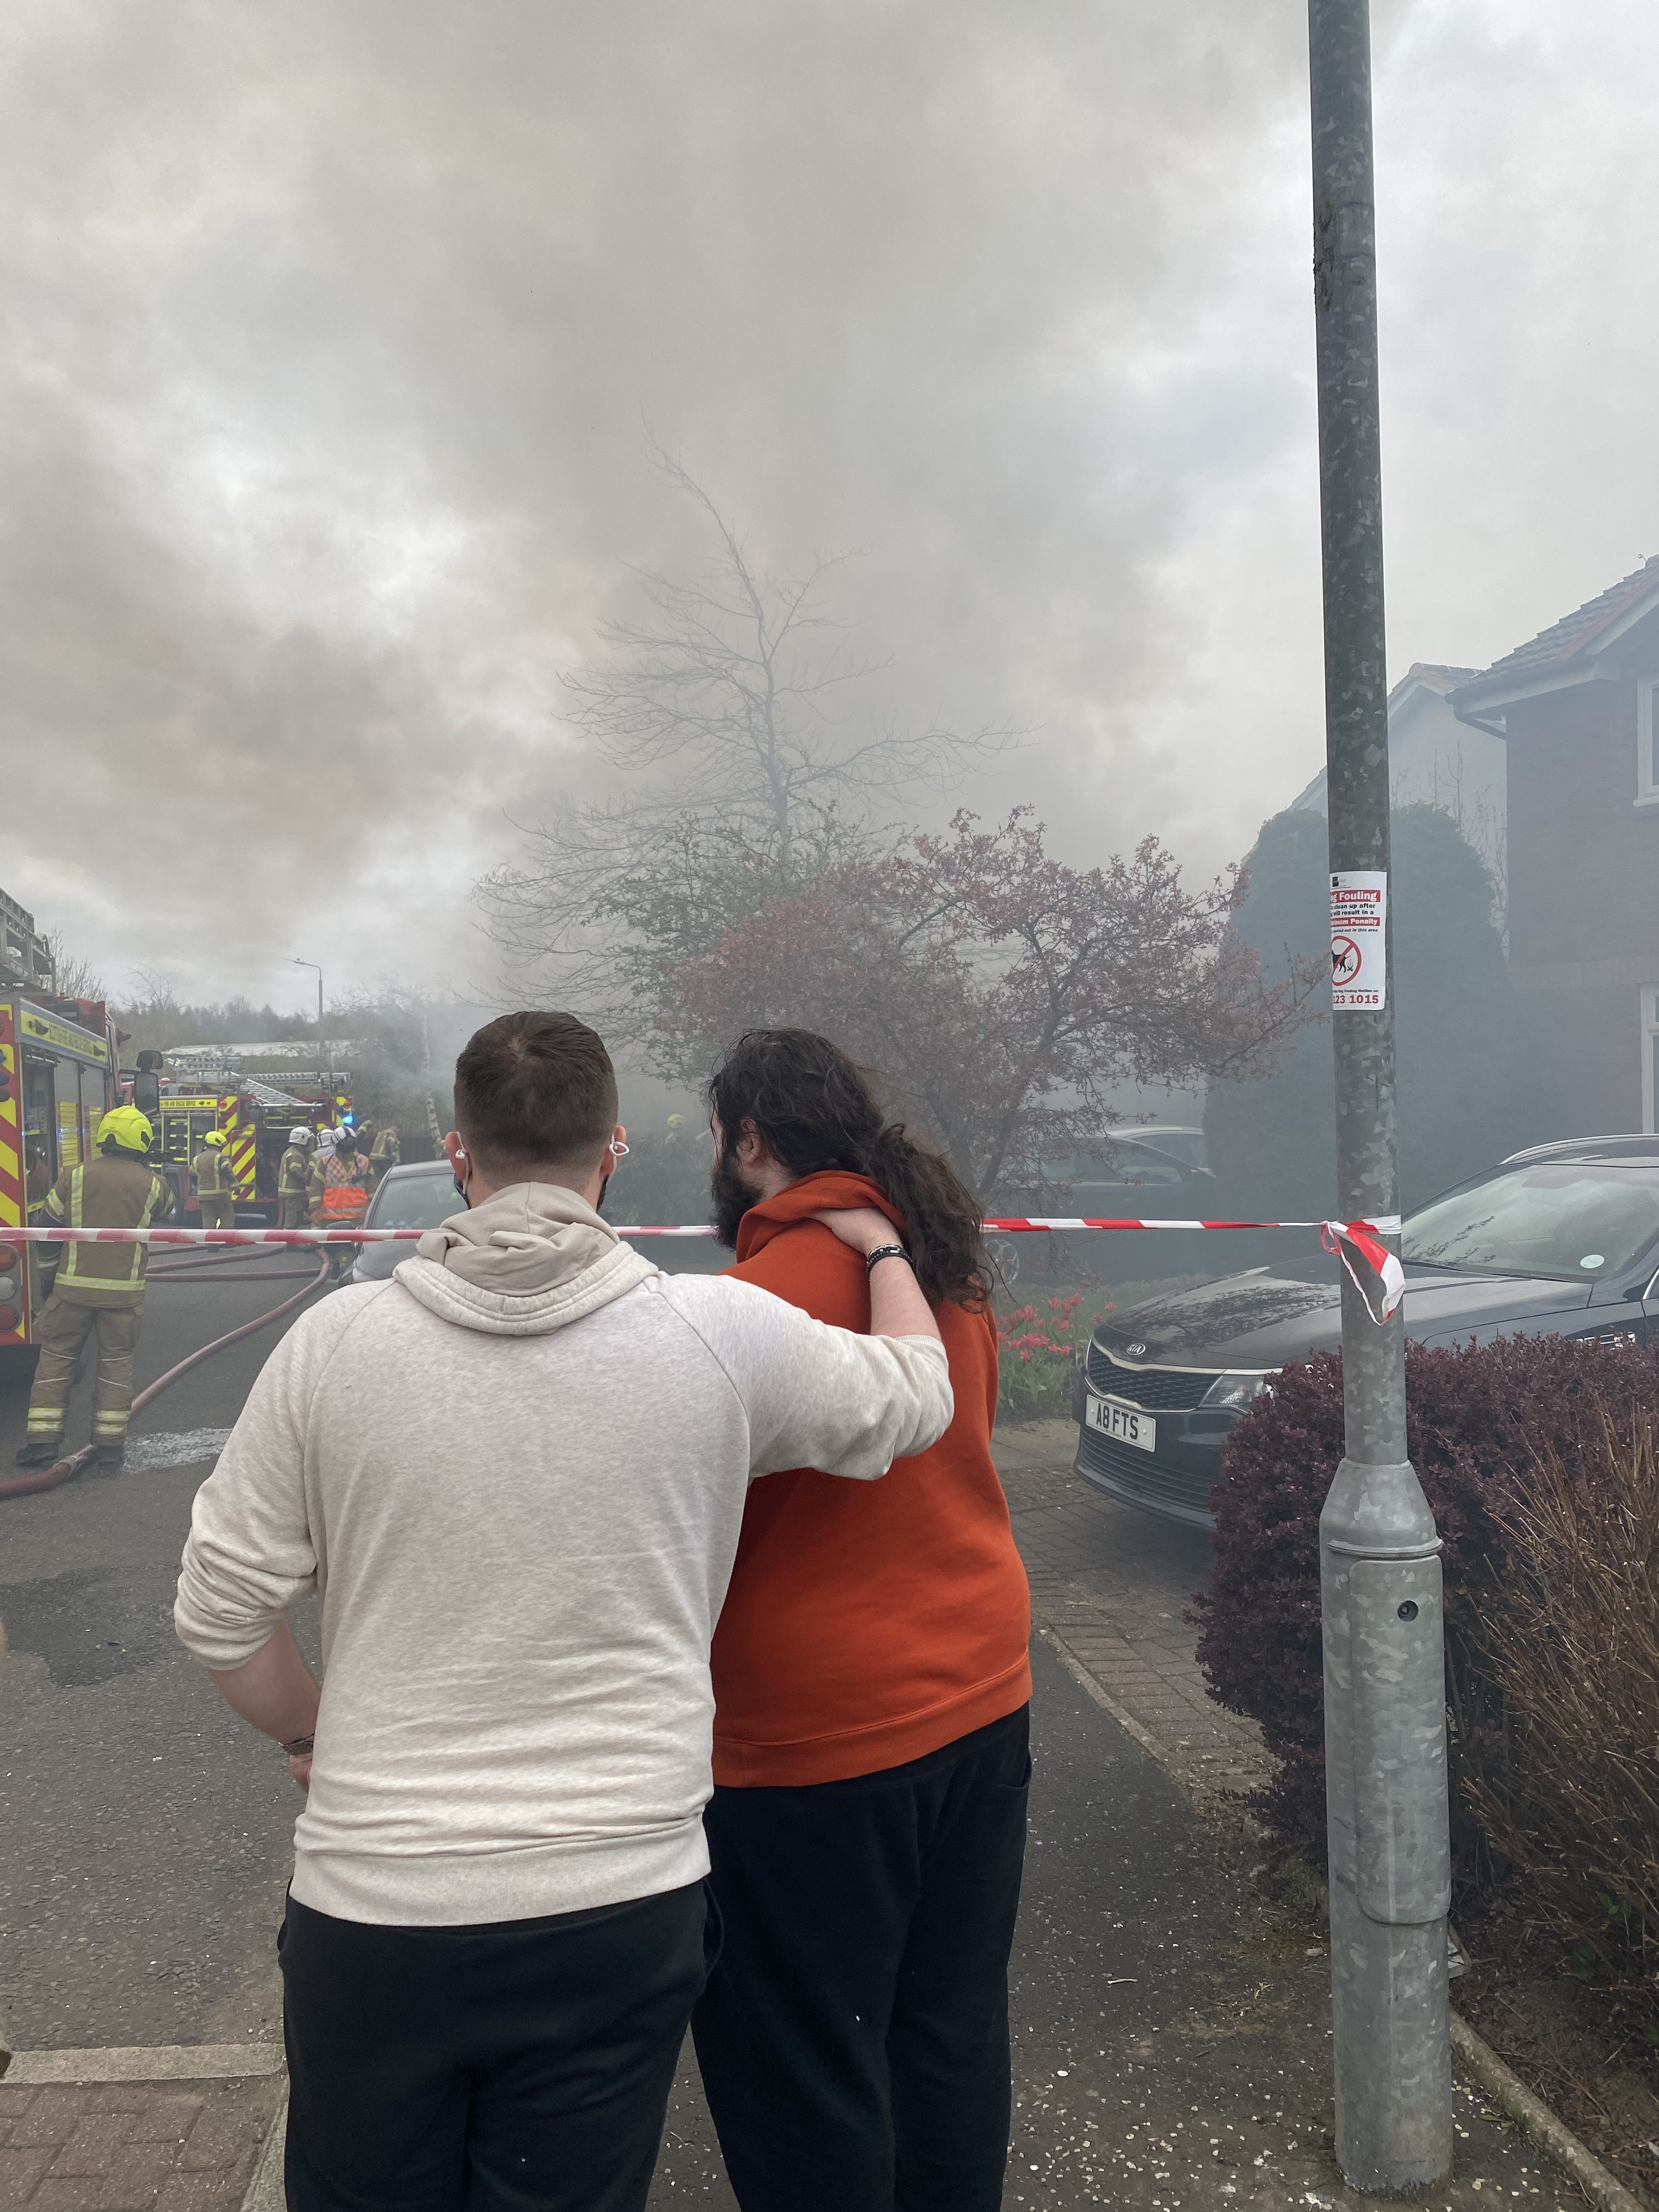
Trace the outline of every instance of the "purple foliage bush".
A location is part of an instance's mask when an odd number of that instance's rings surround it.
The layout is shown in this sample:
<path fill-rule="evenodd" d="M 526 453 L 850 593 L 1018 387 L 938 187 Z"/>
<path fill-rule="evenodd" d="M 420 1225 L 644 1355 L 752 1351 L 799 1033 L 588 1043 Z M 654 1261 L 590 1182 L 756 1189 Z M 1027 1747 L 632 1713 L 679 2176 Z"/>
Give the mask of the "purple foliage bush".
<path fill-rule="evenodd" d="M 1659 1347 L 1522 1337 L 1451 1349 L 1407 1349 L 1408 1449 L 1444 1541 L 1449 1708 L 1452 1755 L 1454 1867 L 1461 1885 L 1485 1884 L 1493 1869 L 1470 1791 L 1483 1767 L 1504 1759 L 1503 1714 L 1482 1638 L 1484 1599 L 1505 1572 L 1504 1540 L 1493 1512 L 1520 1497 L 1544 1447 L 1589 1480 L 1607 1464 L 1607 1428 L 1622 1442 L 1659 1420 Z M 1208 1593 L 1198 1601 L 1202 1624 L 1198 1655 L 1212 1692 L 1224 1706 L 1257 1720 L 1279 1770 L 1249 1802 L 1279 1847 L 1323 1865 L 1325 1814 L 1317 1528 L 1319 1512 L 1344 1444 L 1340 1355 L 1322 1354 L 1285 1370 L 1231 1434 L 1215 1496 L 1217 1559 Z"/>

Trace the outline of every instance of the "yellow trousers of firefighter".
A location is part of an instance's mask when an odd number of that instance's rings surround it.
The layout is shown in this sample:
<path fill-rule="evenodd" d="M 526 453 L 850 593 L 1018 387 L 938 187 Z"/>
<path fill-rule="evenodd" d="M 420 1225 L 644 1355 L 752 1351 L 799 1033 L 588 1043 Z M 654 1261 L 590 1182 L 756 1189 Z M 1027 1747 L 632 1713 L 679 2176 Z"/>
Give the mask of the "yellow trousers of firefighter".
<path fill-rule="evenodd" d="M 285 1230 L 299 1230 L 313 1225 L 309 1218 L 309 1206 L 307 1193 L 280 1195 L 278 1201 L 278 1218 L 276 1226 Z"/>
<path fill-rule="evenodd" d="M 201 1194 L 198 1199 L 202 1228 L 206 1229 L 234 1227 L 234 1199 L 230 1195 Z"/>
<path fill-rule="evenodd" d="M 91 1305 L 54 1291 L 37 1317 L 34 1337 L 40 1354 L 26 1419 L 28 1443 L 55 1441 L 63 1436 L 78 1355 L 89 1334 L 97 1329 L 99 1356 L 93 1442 L 116 1444 L 125 1438 L 133 1394 L 135 1356 L 143 1325 L 143 1298 L 121 1305 Z"/>

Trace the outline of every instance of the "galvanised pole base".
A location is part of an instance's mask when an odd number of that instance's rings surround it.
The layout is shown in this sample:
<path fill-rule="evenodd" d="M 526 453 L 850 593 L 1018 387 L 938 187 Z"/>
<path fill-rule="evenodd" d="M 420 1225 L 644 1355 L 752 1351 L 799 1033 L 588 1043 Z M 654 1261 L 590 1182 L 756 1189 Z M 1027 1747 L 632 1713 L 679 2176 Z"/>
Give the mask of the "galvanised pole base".
<path fill-rule="evenodd" d="M 1337 2158 L 1352 2186 L 1382 2193 L 1444 2180 L 1451 2171 L 1453 2142 L 1446 1917 L 1450 1896 L 1440 1545 L 1423 1492 L 1410 1463 L 1370 1466 L 1343 1459 L 1321 1516 L 1321 1540 Z"/>

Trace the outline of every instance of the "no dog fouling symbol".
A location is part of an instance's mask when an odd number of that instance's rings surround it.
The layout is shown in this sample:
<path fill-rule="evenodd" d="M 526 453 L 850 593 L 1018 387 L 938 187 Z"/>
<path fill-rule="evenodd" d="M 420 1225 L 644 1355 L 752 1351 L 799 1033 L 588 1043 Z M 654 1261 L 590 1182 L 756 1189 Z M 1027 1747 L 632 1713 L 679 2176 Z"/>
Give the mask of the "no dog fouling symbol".
<path fill-rule="evenodd" d="M 1387 876 L 1381 871 L 1335 872 L 1329 876 L 1333 1011 L 1376 1011 L 1383 1006 L 1386 995 L 1386 939 Z"/>

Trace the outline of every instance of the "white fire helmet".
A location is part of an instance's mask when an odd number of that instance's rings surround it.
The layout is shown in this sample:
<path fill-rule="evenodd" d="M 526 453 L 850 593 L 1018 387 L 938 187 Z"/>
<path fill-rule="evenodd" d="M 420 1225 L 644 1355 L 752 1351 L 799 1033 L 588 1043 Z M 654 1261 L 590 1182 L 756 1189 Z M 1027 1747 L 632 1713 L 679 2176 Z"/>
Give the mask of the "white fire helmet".
<path fill-rule="evenodd" d="M 289 1129 L 289 1141 L 291 1146 L 307 1147 L 312 1144 L 313 1133 L 309 1126 L 301 1125 Z"/>

